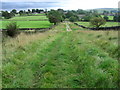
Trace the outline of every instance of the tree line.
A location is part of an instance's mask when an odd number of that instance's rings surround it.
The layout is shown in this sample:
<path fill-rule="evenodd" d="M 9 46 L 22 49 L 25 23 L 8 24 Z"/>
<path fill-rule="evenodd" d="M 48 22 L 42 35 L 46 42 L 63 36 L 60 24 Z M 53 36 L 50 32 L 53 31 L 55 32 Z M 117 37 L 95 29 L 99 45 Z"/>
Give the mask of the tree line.
<path fill-rule="evenodd" d="M 17 14 L 19 14 L 20 16 L 24 16 L 27 15 L 25 16 L 29 15 L 27 16 L 34 14 L 35 13 L 39 13 L 37 14 L 42 13 L 46 13 L 47 11 L 48 10 L 38 9 L 31 9 L 33 10 L 28 9 L 27 11 L 23 10 L 18 11 L 15 9 L 11 10 L 10 12 L 6 11 L 1 11 L 1 16 L 5 18 L 5 19 L 9 19 L 13 17 Z"/>

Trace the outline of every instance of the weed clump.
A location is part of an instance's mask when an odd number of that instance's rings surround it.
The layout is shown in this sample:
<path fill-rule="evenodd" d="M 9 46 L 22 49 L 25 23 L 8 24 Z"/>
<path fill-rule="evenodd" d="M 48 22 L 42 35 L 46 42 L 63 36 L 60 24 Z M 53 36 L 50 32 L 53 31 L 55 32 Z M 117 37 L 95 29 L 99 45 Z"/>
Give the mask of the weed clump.
<path fill-rule="evenodd" d="M 6 35 L 11 36 L 9 37 L 14 37 L 18 35 L 19 33 L 18 28 L 19 30 L 19 27 L 16 22 L 12 22 L 10 23 L 6 26 L 7 32 L 6 30 Z"/>
<path fill-rule="evenodd" d="M 109 40 L 113 40 L 118 38 L 117 37 L 109 37 Z"/>
<path fill-rule="evenodd" d="M 102 36 L 102 35 L 98 35 L 97 38 L 103 37 Z"/>

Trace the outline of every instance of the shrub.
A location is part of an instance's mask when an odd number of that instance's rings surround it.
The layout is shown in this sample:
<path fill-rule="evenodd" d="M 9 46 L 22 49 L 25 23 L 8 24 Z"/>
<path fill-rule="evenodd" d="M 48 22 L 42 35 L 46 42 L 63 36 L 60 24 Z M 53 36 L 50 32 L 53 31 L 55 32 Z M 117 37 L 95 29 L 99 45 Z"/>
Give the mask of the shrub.
<path fill-rule="evenodd" d="M 107 21 L 109 20 L 109 17 L 107 16 L 102 17 Z"/>
<path fill-rule="evenodd" d="M 7 31 L 6 32 L 7 35 L 11 37 L 15 37 L 19 32 L 18 29 L 19 27 L 16 22 L 13 22 L 9 23 L 6 27 Z"/>
<path fill-rule="evenodd" d="M 96 27 L 97 28 L 98 28 L 102 25 L 105 25 L 106 24 L 106 20 L 100 17 L 95 17 L 90 20 L 90 24 Z"/>
<path fill-rule="evenodd" d="M 120 22 L 120 15 L 115 15 L 113 18 L 114 21 L 116 22 Z"/>

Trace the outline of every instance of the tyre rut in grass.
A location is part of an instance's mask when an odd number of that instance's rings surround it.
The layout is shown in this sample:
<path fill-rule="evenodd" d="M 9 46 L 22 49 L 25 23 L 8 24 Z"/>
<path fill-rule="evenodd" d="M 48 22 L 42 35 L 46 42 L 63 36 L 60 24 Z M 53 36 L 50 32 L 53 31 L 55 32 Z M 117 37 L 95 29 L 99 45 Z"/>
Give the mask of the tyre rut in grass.
<path fill-rule="evenodd" d="M 58 38 L 59 38 L 64 34 L 55 34 L 55 35 L 49 38 L 42 42 L 40 41 L 38 41 L 29 45 L 29 46 L 24 47 L 25 50 L 22 49 L 18 50 L 12 54 L 12 57 L 10 58 L 11 62 L 7 62 L 4 64 L 2 77 L 4 77 L 3 80 L 3 87 L 10 87 L 8 88 L 13 87 L 11 88 L 18 87 L 20 88 L 24 87 L 28 88 L 33 86 L 34 83 L 32 83 L 36 80 L 34 80 L 36 72 L 37 71 L 39 70 L 39 66 L 41 61 L 42 61 L 39 56 L 38 54 L 40 51 L 42 56 L 42 52 L 44 52 L 46 48 L 48 48 L 53 42 L 54 41 Z"/>
<path fill-rule="evenodd" d="M 76 66 L 74 62 L 75 59 L 76 61 L 77 56 L 75 55 L 74 48 L 74 44 L 73 46 L 74 40 L 72 38 L 68 38 L 72 36 L 72 34 L 70 33 L 66 33 L 64 37 L 64 39 L 63 37 L 60 41 L 56 41 L 55 44 L 55 46 L 52 51 L 47 54 L 48 59 L 46 63 L 40 70 L 42 75 L 40 81 L 38 83 L 39 86 L 37 87 L 44 88 L 49 88 L 56 87 L 54 88 L 70 87 L 74 87 L 76 86 L 73 79 L 76 78 L 77 78 L 76 70 L 75 67 L 76 69 L 75 65 Z M 47 58 L 45 57 L 44 57 L 45 59 Z"/>

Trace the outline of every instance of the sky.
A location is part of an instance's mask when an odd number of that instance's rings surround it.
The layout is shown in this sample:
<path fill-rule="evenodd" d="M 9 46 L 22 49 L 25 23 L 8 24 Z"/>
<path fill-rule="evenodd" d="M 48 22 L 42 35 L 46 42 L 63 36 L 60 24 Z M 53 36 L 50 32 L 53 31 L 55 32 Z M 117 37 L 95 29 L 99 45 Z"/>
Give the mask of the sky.
<path fill-rule="evenodd" d="M 66 10 L 70 10 L 85 9 L 83 10 L 88 9 L 103 8 L 118 8 L 118 4 L 119 0 L 2 0 L 2 9 L 7 9 L 5 10 L 10 9 L 15 9 L 13 8 L 18 9 L 26 9 L 31 7 L 32 8 L 41 8 L 46 9 L 44 8 L 51 9 L 56 9 L 61 8 Z M 35 3 L 36 2 L 38 3 Z"/>

